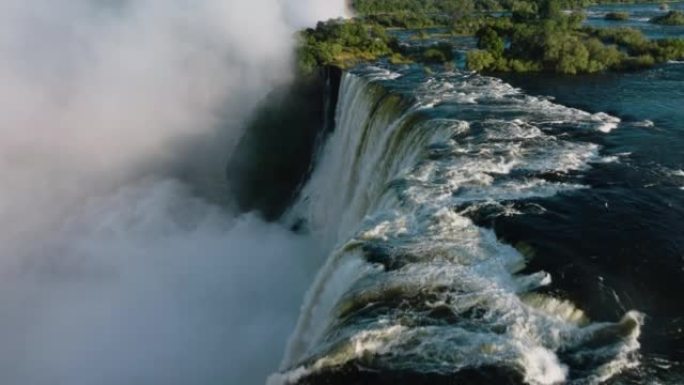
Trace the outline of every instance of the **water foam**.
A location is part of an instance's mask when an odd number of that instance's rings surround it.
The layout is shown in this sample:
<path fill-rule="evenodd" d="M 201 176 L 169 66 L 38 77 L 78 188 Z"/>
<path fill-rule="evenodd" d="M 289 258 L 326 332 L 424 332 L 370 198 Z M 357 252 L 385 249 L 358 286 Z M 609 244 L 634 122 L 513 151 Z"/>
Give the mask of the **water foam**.
<path fill-rule="evenodd" d="M 630 313 L 619 323 L 591 323 L 583 312 L 568 301 L 532 292 L 552 281 L 545 271 L 521 276 L 527 258 L 519 251 L 499 241 L 493 231 L 477 226 L 464 214 L 485 204 L 501 205 L 531 198 L 547 197 L 585 187 L 570 177 L 602 159 L 597 144 L 566 139 L 568 132 L 609 132 L 620 120 L 604 113 L 593 114 L 552 103 L 548 99 L 529 96 L 498 79 L 467 74 L 451 73 L 428 78 L 405 94 L 406 85 L 391 89 L 401 78 L 377 68 L 344 74 L 337 116 L 337 127 L 326 146 L 323 159 L 290 216 L 303 216 L 309 228 L 334 250 L 310 290 L 280 372 L 272 377 L 271 383 L 293 383 L 350 364 L 380 370 L 449 374 L 464 369 L 492 366 L 512 368 L 529 384 L 552 384 L 565 381 L 598 382 L 633 364 L 641 320 L 639 313 Z"/>

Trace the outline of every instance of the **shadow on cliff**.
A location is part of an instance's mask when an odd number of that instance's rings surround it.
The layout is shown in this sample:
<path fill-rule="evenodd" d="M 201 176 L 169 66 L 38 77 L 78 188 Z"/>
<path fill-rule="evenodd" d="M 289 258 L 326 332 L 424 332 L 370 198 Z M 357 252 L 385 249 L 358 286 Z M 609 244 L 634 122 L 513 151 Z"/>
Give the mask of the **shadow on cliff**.
<path fill-rule="evenodd" d="M 227 165 L 227 177 L 231 191 L 241 211 L 259 211 L 266 220 L 274 220 L 281 216 L 296 197 L 299 190 L 308 178 L 315 162 L 317 151 L 324 142 L 327 135 L 334 128 L 334 118 L 342 70 L 327 66 L 314 75 L 299 78 L 288 85 L 277 89 L 270 93 L 259 106 Z"/>

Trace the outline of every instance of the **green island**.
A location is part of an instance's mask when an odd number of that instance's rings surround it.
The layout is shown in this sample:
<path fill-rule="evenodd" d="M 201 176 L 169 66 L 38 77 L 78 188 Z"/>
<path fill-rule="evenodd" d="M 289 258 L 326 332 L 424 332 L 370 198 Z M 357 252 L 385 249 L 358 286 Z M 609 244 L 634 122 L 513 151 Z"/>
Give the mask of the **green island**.
<path fill-rule="evenodd" d="M 654 24 L 666 25 L 675 26 L 680 26 L 684 25 L 684 12 L 680 11 L 672 11 L 660 16 L 656 16 L 649 21 Z"/>
<path fill-rule="evenodd" d="M 604 17 L 605 20 L 616 21 L 625 21 L 630 19 L 630 16 L 628 12 L 608 12 Z"/>
<path fill-rule="evenodd" d="M 309 74 L 324 66 L 332 66 L 344 69 L 362 63 L 383 59 L 393 64 L 422 63 L 426 65 L 440 64 L 453 65 L 454 53 L 448 38 L 458 36 L 475 36 L 478 48 L 468 51 L 465 61 L 467 69 L 487 73 L 518 72 L 549 72 L 565 74 L 580 74 L 610 71 L 626 71 L 646 68 L 665 62 L 684 58 L 684 38 L 650 40 L 637 30 L 628 28 L 596 28 L 585 26 L 583 7 L 594 4 L 586 0 L 352 0 L 351 5 L 356 17 L 317 23 L 316 27 L 300 31 L 298 37 L 297 66 L 302 74 Z M 413 35 L 410 39 L 441 42 L 413 45 L 401 44 L 395 32 L 409 29 Z M 684 14 L 674 11 L 650 22 L 671 25 L 684 22 Z M 629 20 L 629 13 L 616 12 L 605 16 L 612 21 Z M 600 3 L 629 3 L 633 1 L 609 1 Z"/>
<path fill-rule="evenodd" d="M 624 71 L 650 67 L 656 64 L 684 57 L 684 39 L 667 39 L 649 40 L 639 30 L 627 28 L 594 28 L 581 25 L 584 17 L 582 12 L 565 13 L 551 0 L 542 1 L 537 13 L 519 13 L 514 10 L 509 24 L 505 25 L 485 26 L 477 32 L 479 49 L 468 52 L 468 68 L 477 71 L 504 72 L 536 72 L 540 71 L 567 74 L 594 73 L 606 71 Z"/>

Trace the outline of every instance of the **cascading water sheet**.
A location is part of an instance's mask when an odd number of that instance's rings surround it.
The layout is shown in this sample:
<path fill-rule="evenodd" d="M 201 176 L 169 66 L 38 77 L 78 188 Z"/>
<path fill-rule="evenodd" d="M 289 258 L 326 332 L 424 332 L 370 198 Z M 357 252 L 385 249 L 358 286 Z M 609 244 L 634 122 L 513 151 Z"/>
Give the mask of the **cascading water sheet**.
<path fill-rule="evenodd" d="M 316 383 L 319 378 L 342 378 L 350 372 L 393 373 L 446 377 L 479 369 L 500 372 L 511 381 L 531 384 L 598 383 L 637 363 L 636 354 L 643 315 L 632 310 L 616 323 L 593 322 L 571 302 L 538 291 L 552 282 L 552 276 L 542 271 L 525 271 L 527 257 L 519 250 L 498 240 L 493 231 L 476 225 L 467 214 L 485 208 L 501 215 L 515 215 L 526 209 L 512 204 L 531 198 L 548 197 L 584 188 L 580 175 L 594 163 L 612 161 L 600 156 L 598 144 L 569 138 L 567 133 L 606 133 L 617 127 L 620 120 L 607 114 L 593 114 L 555 104 L 547 99 L 529 96 L 498 79 L 463 73 L 448 73 L 429 77 L 411 70 L 401 74 L 371 67 L 345 73 L 341 86 L 335 131 L 326 144 L 322 159 L 290 215 L 303 217 L 311 232 L 318 235 L 332 250 L 307 296 L 280 373 L 271 376 L 270 383 Z M 530 205 L 528 210 L 544 210 L 540 206 Z"/>

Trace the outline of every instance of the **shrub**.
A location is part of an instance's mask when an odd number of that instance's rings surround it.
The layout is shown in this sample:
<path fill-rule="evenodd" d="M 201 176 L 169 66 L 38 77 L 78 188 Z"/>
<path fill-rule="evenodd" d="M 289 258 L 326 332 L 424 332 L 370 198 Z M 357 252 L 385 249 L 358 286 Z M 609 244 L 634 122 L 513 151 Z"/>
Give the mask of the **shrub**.
<path fill-rule="evenodd" d="M 629 13 L 625 12 L 611 12 L 606 14 L 604 18 L 605 20 L 614 21 L 625 21 L 629 20 L 630 16 Z"/>
<path fill-rule="evenodd" d="M 448 62 L 453 60 L 453 49 L 452 45 L 448 43 L 443 42 L 436 45 L 429 47 L 423 51 L 421 57 L 420 56 L 421 61 L 428 63 L 443 63 Z"/>
<path fill-rule="evenodd" d="M 504 40 L 498 35 L 497 31 L 490 27 L 484 27 L 478 31 L 476 35 L 478 39 L 478 48 L 489 51 L 493 56 L 498 57 L 502 55 L 505 47 Z"/>
<path fill-rule="evenodd" d="M 475 71 L 484 71 L 490 69 L 495 62 L 495 58 L 489 51 L 483 50 L 472 50 L 467 53 L 467 65 L 468 69 Z"/>
<path fill-rule="evenodd" d="M 655 59 L 651 55 L 645 54 L 647 55 L 643 55 L 636 57 L 630 57 L 625 60 L 621 63 L 621 69 L 626 70 L 636 70 L 645 68 L 649 68 L 655 64 Z"/>
<path fill-rule="evenodd" d="M 315 29 L 309 28 L 299 33 L 300 42 L 297 52 L 297 62 L 299 70 L 305 74 L 311 73 L 317 66 L 328 65 L 336 65 L 344 68 L 355 64 L 360 61 L 373 60 L 396 53 L 397 44 L 387 34 L 384 28 L 377 26 L 368 26 L 357 20 L 346 21 L 342 20 L 334 20 L 326 22 L 319 22 Z"/>
<path fill-rule="evenodd" d="M 430 48 L 423 52 L 422 58 L 424 62 L 431 63 L 443 63 L 447 61 L 447 59 L 443 53 L 443 52 L 439 50 L 434 48 Z"/>
<path fill-rule="evenodd" d="M 676 26 L 680 26 L 684 25 L 684 12 L 680 11 L 671 11 L 664 15 L 658 16 L 651 19 L 650 22 L 655 24 Z"/>

